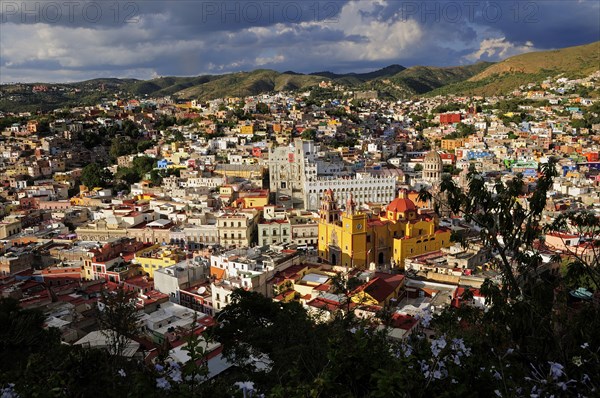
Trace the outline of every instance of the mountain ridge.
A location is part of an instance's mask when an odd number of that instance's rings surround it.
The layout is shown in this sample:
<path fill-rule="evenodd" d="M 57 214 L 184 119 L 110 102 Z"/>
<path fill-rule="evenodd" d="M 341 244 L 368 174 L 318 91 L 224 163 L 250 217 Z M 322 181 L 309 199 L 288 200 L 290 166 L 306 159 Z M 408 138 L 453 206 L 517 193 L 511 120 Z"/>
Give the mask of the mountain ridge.
<path fill-rule="evenodd" d="M 102 98 L 118 92 L 135 96 L 172 96 L 179 100 L 195 99 L 206 100 L 224 97 L 238 97 L 283 91 L 304 90 L 317 85 L 324 81 L 346 86 L 353 90 L 376 90 L 385 98 L 401 99 L 421 95 L 457 94 L 480 95 L 504 94 L 524 84 L 531 82 L 540 82 L 546 77 L 560 74 L 583 75 L 600 69 L 600 41 L 585 45 L 547 51 L 520 54 L 496 63 L 480 62 L 468 65 L 446 67 L 424 66 L 412 66 L 407 68 L 399 64 L 393 64 L 370 72 L 358 73 L 337 73 L 326 71 L 305 74 L 292 71 L 279 72 L 271 69 L 261 69 L 217 75 L 203 75 L 186 77 L 168 76 L 148 80 L 109 78 L 99 78 L 73 83 L 41 83 L 0 85 L 0 111 L 9 111 L 13 109 L 37 109 L 47 110 L 62 106 L 91 105 Z M 37 92 L 32 88 L 36 85 L 56 86 L 66 89 L 58 92 Z"/>

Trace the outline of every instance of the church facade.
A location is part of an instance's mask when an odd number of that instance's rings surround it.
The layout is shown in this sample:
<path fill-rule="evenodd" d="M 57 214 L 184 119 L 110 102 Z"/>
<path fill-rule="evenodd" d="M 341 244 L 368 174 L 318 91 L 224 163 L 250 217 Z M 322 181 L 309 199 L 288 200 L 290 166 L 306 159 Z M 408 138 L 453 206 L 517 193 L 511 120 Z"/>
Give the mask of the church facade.
<path fill-rule="evenodd" d="M 357 210 L 353 199 L 349 196 L 344 210 L 340 209 L 333 190 L 329 189 L 324 193 L 320 208 L 318 255 L 324 261 L 334 265 L 362 268 L 367 268 L 373 264 L 381 266 L 389 264 L 393 267 L 404 269 L 404 261 L 406 257 L 422 254 L 450 246 L 450 230 L 439 227 L 437 217 L 432 213 L 421 212 L 407 196 L 405 191 L 400 192 L 399 197 L 395 199 L 378 214 L 368 214 Z"/>

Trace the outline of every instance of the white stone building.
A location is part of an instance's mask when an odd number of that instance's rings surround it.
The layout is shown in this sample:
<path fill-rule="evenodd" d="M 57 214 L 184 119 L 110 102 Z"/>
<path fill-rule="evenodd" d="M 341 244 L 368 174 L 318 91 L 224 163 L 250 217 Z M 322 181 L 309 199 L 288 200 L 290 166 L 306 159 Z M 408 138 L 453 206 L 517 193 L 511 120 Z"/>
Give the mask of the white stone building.
<path fill-rule="evenodd" d="M 305 192 L 305 202 L 307 210 L 317 210 L 324 192 L 328 189 L 332 189 L 336 191 L 336 196 L 340 205 L 344 204 L 352 193 L 354 202 L 358 205 L 366 203 L 382 204 L 391 202 L 396 196 L 397 181 L 396 177 L 386 177 L 372 176 L 368 173 L 358 173 L 354 178 L 318 178 L 314 180 L 305 182 L 304 190 Z"/>

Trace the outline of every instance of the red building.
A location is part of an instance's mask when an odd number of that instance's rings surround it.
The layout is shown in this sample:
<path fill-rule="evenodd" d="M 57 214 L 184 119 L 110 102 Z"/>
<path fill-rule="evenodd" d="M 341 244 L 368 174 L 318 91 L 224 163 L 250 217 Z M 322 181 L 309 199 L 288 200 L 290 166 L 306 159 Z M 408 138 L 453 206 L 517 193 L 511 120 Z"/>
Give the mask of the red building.
<path fill-rule="evenodd" d="M 459 113 L 445 113 L 439 115 L 441 124 L 448 124 L 459 123 L 461 120 L 461 114 Z"/>
<path fill-rule="evenodd" d="M 597 152 L 587 152 L 582 154 L 585 156 L 588 162 L 596 162 L 600 160 L 599 153 Z"/>

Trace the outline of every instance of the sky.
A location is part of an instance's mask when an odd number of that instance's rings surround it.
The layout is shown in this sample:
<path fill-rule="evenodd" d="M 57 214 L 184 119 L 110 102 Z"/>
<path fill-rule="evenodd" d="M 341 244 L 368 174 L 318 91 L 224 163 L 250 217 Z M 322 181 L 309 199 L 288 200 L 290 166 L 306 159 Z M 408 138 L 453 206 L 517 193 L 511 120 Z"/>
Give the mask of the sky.
<path fill-rule="evenodd" d="M 327 70 L 340 73 L 372 71 L 391 64 L 441 66 L 463 65 L 483 61 L 497 61 L 520 53 L 580 45 L 600 40 L 600 1 L 594 0 L 504 0 L 492 1 L 470 0 L 461 1 L 349 0 L 338 1 L 284 0 L 247 1 L 159 0 L 0 0 L 0 83 L 21 82 L 70 82 L 102 77 L 150 79 L 161 76 L 190 76 L 254 70 L 260 68 L 307 73 Z"/>

